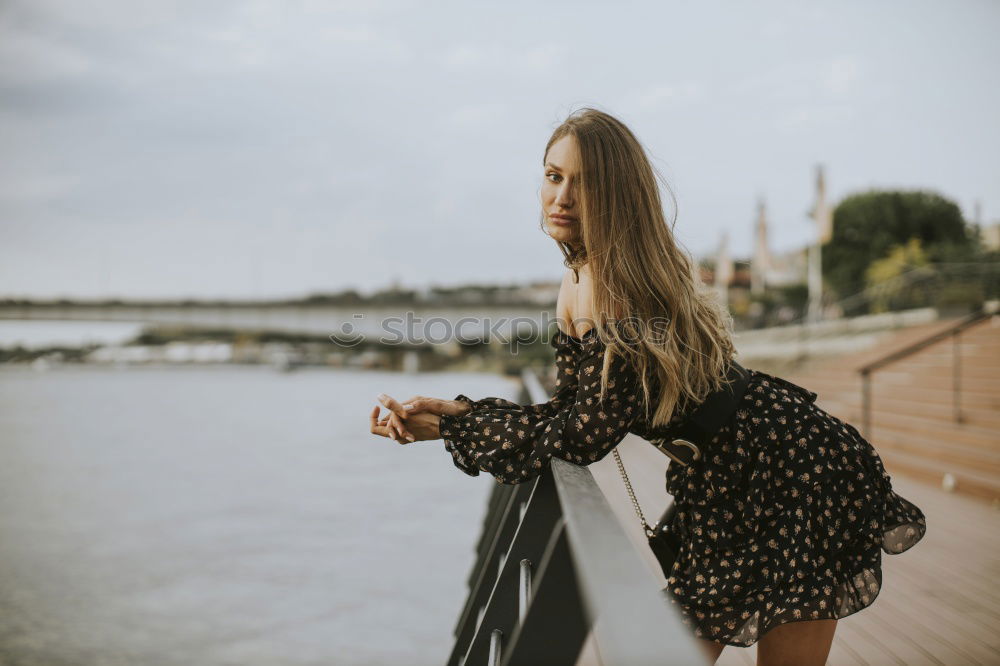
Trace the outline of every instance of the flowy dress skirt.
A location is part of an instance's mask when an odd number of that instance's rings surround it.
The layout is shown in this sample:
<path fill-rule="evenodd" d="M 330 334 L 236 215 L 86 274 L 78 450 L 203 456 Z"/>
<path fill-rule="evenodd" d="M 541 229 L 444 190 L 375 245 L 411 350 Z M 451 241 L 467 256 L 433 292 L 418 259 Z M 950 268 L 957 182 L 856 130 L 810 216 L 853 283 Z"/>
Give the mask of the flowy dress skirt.
<path fill-rule="evenodd" d="M 665 486 L 678 506 L 670 528 L 680 535 L 683 543 L 664 590 L 696 636 L 732 646 L 749 647 L 773 627 L 789 622 L 847 617 L 873 604 L 882 586 L 881 554 L 901 554 L 925 536 L 926 520 L 922 510 L 893 491 L 890 478 L 873 446 L 852 426 L 815 405 L 816 394 L 775 375 L 749 368 L 751 380 L 738 408 L 713 439 L 704 456 L 686 467 L 670 462 Z"/>

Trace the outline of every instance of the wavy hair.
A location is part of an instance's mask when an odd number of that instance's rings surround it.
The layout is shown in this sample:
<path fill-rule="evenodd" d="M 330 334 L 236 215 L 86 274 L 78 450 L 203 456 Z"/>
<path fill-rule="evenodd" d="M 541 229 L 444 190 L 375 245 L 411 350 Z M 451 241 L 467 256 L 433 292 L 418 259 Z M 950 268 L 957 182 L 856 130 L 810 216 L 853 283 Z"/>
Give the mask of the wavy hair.
<path fill-rule="evenodd" d="M 732 318 L 714 289 L 703 283 L 688 252 L 680 247 L 673 234 L 676 217 L 676 199 L 665 180 L 652 165 L 639 141 L 623 122 L 602 111 L 587 107 L 572 112 L 553 132 L 544 150 L 543 165 L 552 144 L 568 134 L 575 137 L 580 153 L 581 169 L 579 194 L 582 244 L 557 241 L 564 256 L 564 264 L 574 271 L 575 281 L 579 282 L 579 269 L 588 265 L 593 285 L 593 311 L 595 332 L 607 348 L 601 373 L 601 401 L 605 396 L 612 353 L 626 357 L 638 371 L 645 400 L 647 419 L 654 428 L 668 424 L 676 409 L 700 403 L 710 391 L 721 388 L 729 362 L 735 355 Z M 668 226 L 661 202 L 657 179 L 662 181 L 674 204 L 674 217 Z M 656 412 L 649 419 L 649 408 L 656 387 L 660 388 Z"/>

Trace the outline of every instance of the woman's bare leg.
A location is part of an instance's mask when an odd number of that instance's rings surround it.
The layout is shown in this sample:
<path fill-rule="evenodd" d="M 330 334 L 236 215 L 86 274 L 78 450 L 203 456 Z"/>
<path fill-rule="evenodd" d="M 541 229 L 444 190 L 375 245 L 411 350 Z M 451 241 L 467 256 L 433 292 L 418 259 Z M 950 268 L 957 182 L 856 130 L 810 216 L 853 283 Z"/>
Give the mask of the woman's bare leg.
<path fill-rule="evenodd" d="M 773 628 L 761 637 L 757 644 L 757 666 L 823 666 L 826 662 L 832 643 L 837 621 L 838 620 L 815 620 L 790 622 Z"/>
<path fill-rule="evenodd" d="M 699 647 L 709 658 L 709 664 L 714 664 L 722 652 L 726 645 L 721 643 L 699 638 L 695 638 Z"/>

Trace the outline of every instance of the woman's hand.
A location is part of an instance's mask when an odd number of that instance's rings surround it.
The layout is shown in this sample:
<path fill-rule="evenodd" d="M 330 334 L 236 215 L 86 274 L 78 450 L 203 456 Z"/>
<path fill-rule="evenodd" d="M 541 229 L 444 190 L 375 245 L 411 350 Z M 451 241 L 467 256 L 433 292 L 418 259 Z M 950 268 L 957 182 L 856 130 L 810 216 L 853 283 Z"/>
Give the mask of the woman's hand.
<path fill-rule="evenodd" d="M 398 415 L 390 411 L 385 417 L 379 418 L 380 407 L 375 405 L 370 415 L 371 433 L 390 438 L 400 444 L 416 441 L 436 440 L 440 438 L 439 424 L 441 416 L 427 412 L 410 416 L 404 429 Z"/>
<path fill-rule="evenodd" d="M 383 393 L 378 396 L 380 403 L 391 411 L 385 419 L 376 422 L 376 426 L 383 426 L 387 428 L 387 435 L 395 440 L 406 439 L 412 442 L 418 439 L 435 439 L 439 437 L 418 437 L 409 431 L 406 424 L 417 414 L 427 415 L 431 414 L 439 416 L 444 415 L 461 416 L 467 414 L 471 409 L 468 403 L 458 400 L 447 400 L 422 396 L 414 396 L 402 403 Z M 421 419 L 421 424 L 425 424 L 427 420 Z"/>

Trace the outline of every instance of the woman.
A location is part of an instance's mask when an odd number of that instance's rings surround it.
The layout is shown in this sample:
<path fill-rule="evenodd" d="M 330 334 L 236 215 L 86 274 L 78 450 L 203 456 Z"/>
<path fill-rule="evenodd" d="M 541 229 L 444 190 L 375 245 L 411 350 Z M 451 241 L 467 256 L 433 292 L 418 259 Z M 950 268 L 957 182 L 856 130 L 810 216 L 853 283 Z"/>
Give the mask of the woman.
<path fill-rule="evenodd" d="M 584 466 L 602 459 L 630 432 L 652 440 L 658 431 L 678 422 L 720 384 L 735 353 L 729 315 L 695 274 L 690 257 L 679 248 L 663 213 L 654 171 L 636 137 L 616 118 L 591 108 L 573 113 L 552 135 L 544 152 L 541 197 L 543 227 L 562 249 L 567 269 L 557 301 L 558 329 L 553 339 L 558 375 L 555 395 L 546 403 L 521 405 L 499 398 L 445 400 L 418 396 L 402 403 L 382 394 L 379 399 L 391 412 L 383 419 L 377 404 L 370 415 L 371 431 L 400 442 L 443 439 L 457 467 L 472 477 L 485 470 L 501 483 L 520 483 L 538 477 L 553 456 Z M 671 527 L 685 539 L 668 581 L 669 595 L 713 662 L 725 647 L 758 645 L 758 664 L 824 664 L 838 620 L 872 604 L 881 586 L 881 552 L 902 553 L 923 537 L 927 525 L 920 509 L 893 492 L 889 477 L 873 447 L 853 427 L 814 405 L 816 394 L 773 375 L 748 368 L 750 380 L 736 410 L 712 439 L 706 455 L 683 466 L 672 461 L 667 470 L 667 488 L 678 507 Z"/>

